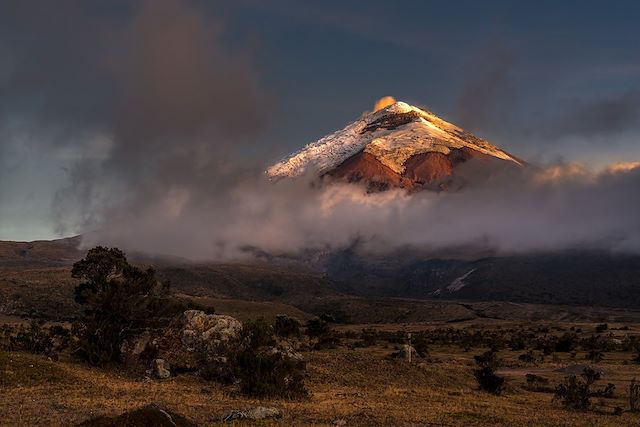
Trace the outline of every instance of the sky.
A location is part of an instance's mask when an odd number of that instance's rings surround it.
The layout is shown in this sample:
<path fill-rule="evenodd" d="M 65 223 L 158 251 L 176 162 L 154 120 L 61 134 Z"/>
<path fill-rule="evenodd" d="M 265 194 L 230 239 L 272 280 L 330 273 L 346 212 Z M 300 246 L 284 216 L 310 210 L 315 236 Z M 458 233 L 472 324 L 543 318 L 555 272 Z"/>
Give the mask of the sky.
<path fill-rule="evenodd" d="M 595 169 L 614 162 L 640 160 L 640 28 L 637 24 L 640 6 L 637 1 L 402 1 L 195 1 L 37 1 L 8 0 L 0 3 L 0 240 L 49 239 L 89 231 L 99 226 L 110 208 L 130 196 L 130 188 L 150 194 L 158 189 L 147 181 L 165 182 L 170 201 L 186 197 L 180 188 L 197 182 L 198 188 L 224 186 L 224 168 L 240 159 L 258 169 L 347 124 L 385 95 L 424 106 L 442 117 L 535 164 L 578 162 Z"/>

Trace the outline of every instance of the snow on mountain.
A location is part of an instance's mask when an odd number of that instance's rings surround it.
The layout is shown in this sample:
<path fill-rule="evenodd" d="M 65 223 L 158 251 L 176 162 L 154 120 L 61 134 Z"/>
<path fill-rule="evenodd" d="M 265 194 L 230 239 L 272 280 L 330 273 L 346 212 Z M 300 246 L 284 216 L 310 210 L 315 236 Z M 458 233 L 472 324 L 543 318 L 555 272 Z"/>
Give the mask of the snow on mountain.
<path fill-rule="evenodd" d="M 438 117 L 429 111 L 401 102 L 395 102 L 377 111 L 366 112 L 358 119 L 344 128 L 307 145 L 299 151 L 268 168 L 266 172 L 270 178 L 295 177 L 307 173 L 323 175 L 359 153 L 366 153 L 397 174 L 404 174 L 408 160 L 417 155 L 425 153 L 440 153 L 446 157 L 454 151 L 463 149 L 474 153 L 512 162 L 521 165 L 521 161 L 486 141 Z"/>
<path fill-rule="evenodd" d="M 456 292 L 466 286 L 466 284 L 464 281 L 467 277 L 471 275 L 476 269 L 475 268 L 461 276 L 453 280 L 451 284 L 446 287 L 446 289 L 450 292 Z"/>

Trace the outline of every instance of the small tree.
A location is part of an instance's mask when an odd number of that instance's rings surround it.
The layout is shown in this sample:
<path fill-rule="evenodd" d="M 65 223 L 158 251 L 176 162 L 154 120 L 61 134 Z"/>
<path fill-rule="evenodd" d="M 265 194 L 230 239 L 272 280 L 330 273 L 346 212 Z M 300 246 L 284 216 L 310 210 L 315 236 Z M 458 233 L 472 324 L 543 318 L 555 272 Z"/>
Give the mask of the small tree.
<path fill-rule="evenodd" d="M 83 280 L 75 289 L 75 301 L 84 306 L 83 318 L 75 328 L 79 337 L 79 348 L 76 353 L 93 365 L 101 365 L 119 360 L 120 348 L 124 339 L 154 319 L 149 314 L 148 305 L 151 300 L 150 295 L 157 283 L 153 269 L 143 270 L 129 264 L 123 252 L 116 248 L 107 248 L 98 246 L 88 251 L 86 257 L 73 265 L 72 277 Z"/>

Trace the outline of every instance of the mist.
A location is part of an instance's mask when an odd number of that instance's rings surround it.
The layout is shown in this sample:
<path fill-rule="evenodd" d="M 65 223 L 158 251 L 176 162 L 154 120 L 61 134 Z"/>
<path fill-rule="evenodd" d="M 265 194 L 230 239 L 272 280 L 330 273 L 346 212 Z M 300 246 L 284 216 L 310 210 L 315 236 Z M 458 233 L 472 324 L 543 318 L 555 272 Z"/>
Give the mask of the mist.
<path fill-rule="evenodd" d="M 553 166 L 549 168 L 499 172 L 488 181 L 472 181 L 477 177 L 471 161 L 459 172 L 458 179 L 465 181 L 465 186 L 456 192 L 428 192 L 408 193 L 402 189 L 370 194 L 364 186 L 335 183 L 320 185 L 311 178 L 270 182 L 257 173 L 237 176 L 207 198 L 199 197 L 187 188 L 165 188 L 152 198 L 134 206 L 120 206 L 101 230 L 85 237 L 85 246 L 105 242 L 147 253 L 152 252 L 198 259 L 247 259 L 258 251 L 276 255 L 297 255 L 309 250 L 328 251 L 344 249 L 357 240 L 365 251 L 382 252 L 411 247 L 433 251 L 455 247 L 471 247 L 488 249 L 503 254 L 583 248 L 637 253 L 640 249 L 640 205 L 632 196 L 640 184 L 640 168 L 622 167 L 595 172 L 574 164 Z"/>

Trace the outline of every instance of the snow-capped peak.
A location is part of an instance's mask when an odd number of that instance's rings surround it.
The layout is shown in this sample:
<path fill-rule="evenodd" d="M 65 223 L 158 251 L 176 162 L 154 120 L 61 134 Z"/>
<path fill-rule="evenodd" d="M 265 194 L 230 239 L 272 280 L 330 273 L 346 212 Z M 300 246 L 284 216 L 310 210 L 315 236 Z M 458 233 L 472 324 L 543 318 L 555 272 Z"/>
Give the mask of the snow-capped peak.
<path fill-rule="evenodd" d="M 486 155 L 521 164 L 518 160 L 484 140 L 438 117 L 429 111 L 400 101 L 375 111 L 363 113 L 359 118 L 342 129 L 309 144 L 297 152 L 270 167 L 266 172 L 270 178 L 299 176 L 306 173 L 321 175 L 329 171 L 361 151 L 373 155 L 383 164 L 398 173 L 403 173 L 405 161 L 414 155 L 429 152 L 438 152 L 447 155 L 451 150 L 466 147 Z"/>

